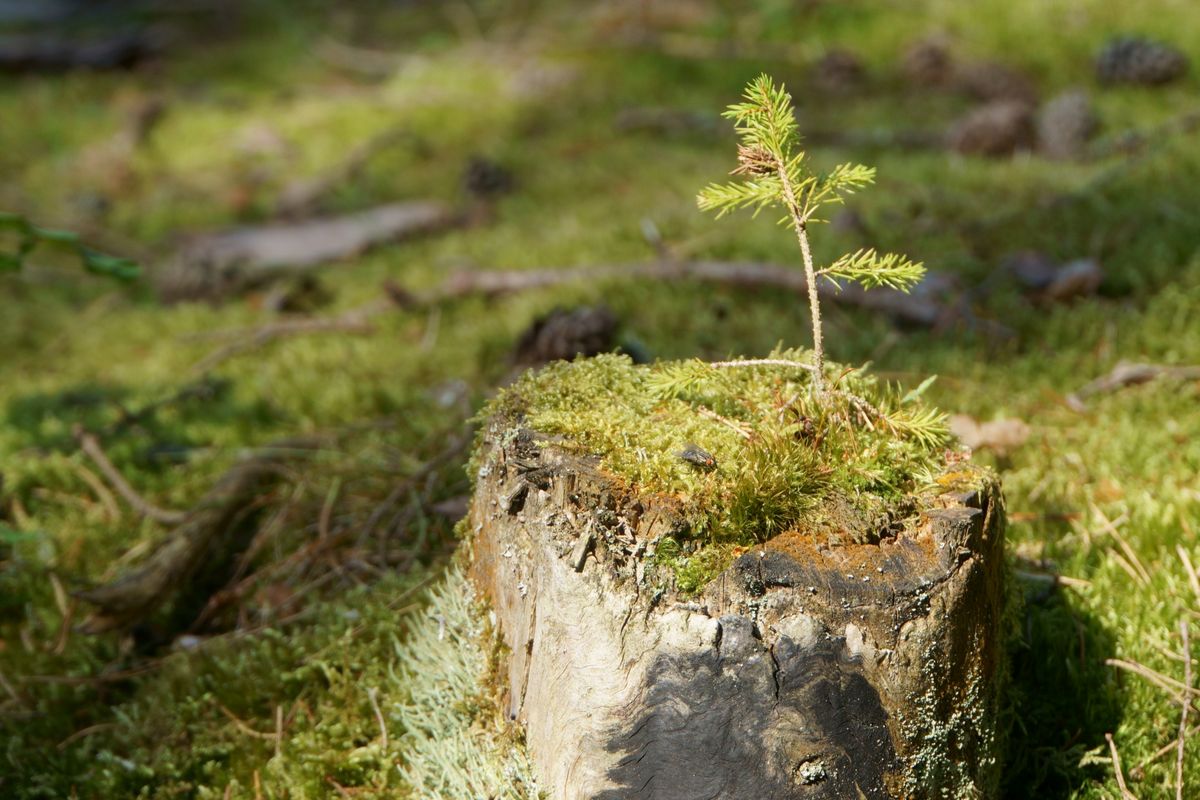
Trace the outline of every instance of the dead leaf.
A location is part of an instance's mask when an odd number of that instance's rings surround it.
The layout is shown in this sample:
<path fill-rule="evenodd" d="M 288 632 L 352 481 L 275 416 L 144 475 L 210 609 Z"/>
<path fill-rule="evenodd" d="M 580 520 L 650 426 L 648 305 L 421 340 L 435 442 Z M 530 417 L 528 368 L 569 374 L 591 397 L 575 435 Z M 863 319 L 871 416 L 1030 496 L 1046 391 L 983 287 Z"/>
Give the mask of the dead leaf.
<path fill-rule="evenodd" d="M 1022 445 L 1029 437 L 1031 430 L 1026 423 L 1018 419 L 1002 419 L 981 423 L 966 414 L 955 414 L 950 417 L 949 424 L 950 431 L 972 450 L 988 449 L 1001 456 L 1006 455 Z"/>

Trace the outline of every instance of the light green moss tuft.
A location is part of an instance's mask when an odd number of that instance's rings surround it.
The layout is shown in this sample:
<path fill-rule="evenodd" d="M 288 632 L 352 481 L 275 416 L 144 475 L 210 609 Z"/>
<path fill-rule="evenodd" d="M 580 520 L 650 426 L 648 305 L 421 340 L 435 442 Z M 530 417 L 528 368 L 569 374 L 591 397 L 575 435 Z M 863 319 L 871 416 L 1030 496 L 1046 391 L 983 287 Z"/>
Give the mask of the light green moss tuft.
<path fill-rule="evenodd" d="M 630 489 L 646 495 L 668 496 L 679 503 L 689 528 L 659 553 L 659 559 L 675 566 L 681 590 L 695 590 L 726 564 L 737 546 L 761 542 L 786 530 L 800 528 L 827 534 L 832 542 L 873 541 L 912 511 L 912 499 L 943 469 L 946 435 L 941 416 L 914 397 L 904 397 L 863 372 L 830 365 L 829 378 L 837 390 L 821 397 L 812 392 L 807 352 L 790 350 L 773 353 L 764 363 L 713 366 L 697 360 L 640 365 L 621 355 L 556 364 L 522 378 L 493 402 L 484 413 L 530 428 L 582 453 L 599 456 L 602 467 Z M 680 455 L 692 445 L 713 457 L 714 465 L 699 464 Z"/>

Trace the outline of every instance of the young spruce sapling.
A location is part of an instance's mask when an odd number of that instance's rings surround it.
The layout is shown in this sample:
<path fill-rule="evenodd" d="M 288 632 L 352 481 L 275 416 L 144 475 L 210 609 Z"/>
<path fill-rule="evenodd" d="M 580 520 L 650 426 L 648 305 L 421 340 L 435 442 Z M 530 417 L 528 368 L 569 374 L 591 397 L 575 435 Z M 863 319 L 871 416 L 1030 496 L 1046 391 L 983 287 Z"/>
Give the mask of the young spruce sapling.
<path fill-rule="evenodd" d="M 697 196 L 700 209 L 718 211 L 718 217 L 733 210 L 751 207 L 757 212 L 770 205 L 782 206 L 787 212 L 780 222 L 792 226 L 799 243 L 806 275 L 813 330 L 814 356 L 813 385 L 819 394 L 825 392 L 824 353 L 817 283 L 821 278 L 836 284 L 838 280 L 855 281 L 867 288 L 885 286 L 907 291 L 924 276 L 924 265 L 897 254 L 879 254 L 873 247 L 847 254 L 819 270 L 814 265 L 808 235 L 808 225 L 824 221 L 817 216 L 823 207 L 844 202 L 844 198 L 874 181 L 875 168 L 854 164 L 841 164 L 824 176 L 812 171 L 802 150 L 790 94 L 764 73 L 749 84 L 744 93 L 744 102 L 731 105 L 723 115 L 734 121 L 739 139 L 737 167 L 731 173 L 741 179 L 724 185 L 711 184 Z"/>

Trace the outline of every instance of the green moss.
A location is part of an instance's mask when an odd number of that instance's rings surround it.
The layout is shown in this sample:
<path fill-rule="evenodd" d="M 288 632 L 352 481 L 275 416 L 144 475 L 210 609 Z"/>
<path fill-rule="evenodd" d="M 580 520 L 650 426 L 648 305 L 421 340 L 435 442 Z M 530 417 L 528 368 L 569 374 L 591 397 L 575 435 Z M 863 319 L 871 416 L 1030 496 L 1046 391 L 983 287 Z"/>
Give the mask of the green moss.
<path fill-rule="evenodd" d="M 696 360 L 638 366 L 625 356 L 604 356 L 556 365 L 525 376 L 501 395 L 484 414 L 495 414 L 557 439 L 563 445 L 600 458 L 602 467 L 630 488 L 645 495 L 666 495 L 677 501 L 689 526 L 686 536 L 704 543 L 751 544 L 796 527 L 824 532 L 834 541 L 870 541 L 907 512 L 907 500 L 926 485 L 943 462 L 946 433 L 940 417 L 915 398 L 904 402 L 898 393 L 863 372 L 830 365 L 830 376 L 838 378 L 837 391 L 822 397 L 813 395 L 809 370 L 786 364 L 714 367 Z M 696 464 L 681 455 L 692 445 L 713 457 L 714 465 Z M 774 360 L 801 364 L 809 354 L 788 350 L 771 354 Z"/>
<path fill-rule="evenodd" d="M 1194 208 L 1200 207 L 1200 152 L 1193 132 L 1155 141 L 1138 155 L 1053 163 L 1035 156 L 987 161 L 862 143 L 854 135 L 944 129 L 970 102 L 957 94 L 904 89 L 896 63 L 912 40 L 941 31 L 963 60 L 993 58 L 1030 71 L 1044 97 L 1081 82 L 1089 86 L 1109 138 L 1167 123 L 1194 102 L 1196 76 L 1155 90 L 1091 86 L 1091 54 L 1114 31 L 1140 32 L 1200 53 L 1200 18 L 1175 0 L 912 2 L 726 4 L 684 33 L 712 47 L 712 59 L 606 46 L 588 8 L 573 3 L 471 3 L 494 45 L 527 19 L 534 33 L 521 58 L 484 61 L 498 46 L 461 43 L 438 3 L 395 10 L 393 22 L 350 30 L 278 1 L 271 26 L 231 26 L 239 36 L 181 38 L 151 70 L 10 78 L 0 88 L 1 206 L 51 226 L 105 234 L 94 243 L 141 259 L 152 275 L 167 233 L 236 224 L 268 206 L 287 179 L 325 171 L 349 148 L 398 122 L 412 125 L 414 145 L 398 145 L 330 200 L 337 209 L 426 195 L 454 198 L 464 158 L 477 149 L 514 169 L 518 190 L 497 203 L 493 223 L 369 253 L 320 272 L 335 299 L 329 315 L 376 299 L 387 278 L 424 290 L 458 266 L 554 269 L 654 258 L 637 224 L 648 217 L 683 257 L 794 261 L 796 244 L 767 215 L 717 227 L 694 209 L 696 184 L 731 168 L 728 133 L 612 130 L 620 109 L 650 105 L 714 112 L 735 99 L 744 82 L 766 68 L 799 89 L 805 62 L 832 47 L 850 47 L 867 62 L 867 85 L 834 98 L 798 92 L 805 128 L 816 132 L 810 155 L 821 168 L 858 158 L 879 167 L 880 188 L 855 202 L 873 245 L 906 252 L 973 287 L 1012 249 L 1037 248 L 1057 258 L 1098 257 L 1106 274 L 1101 296 L 1049 307 L 1032 305 L 999 274 L 970 295 L 980 317 L 1006 324 L 1014 336 L 996 341 L 970 330 L 898 331 L 883 315 L 831 306 L 824 321 L 830 355 L 845 364 L 873 361 L 879 375 L 911 386 L 937 372 L 929 398 L 948 411 L 1029 421 L 1034 436 L 1001 465 L 1012 520 L 1008 539 L 1027 571 L 1047 567 L 1090 583 L 1048 593 L 1043 583 L 1030 589 L 1014 650 L 1014 732 L 1004 779 L 1010 796 L 1099 798 L 1117 795 L 1103 733 L 1113 731 L 1127 767 L 1144 762 L 1176 736 L 1179 707 L 1170 694 L 1104 665 L 1107 657 L 1129 658 L 1181 681 L 1177 622 L 1196 606 L 1176 545 L 1199 564 L 1200 418 L 1195 384 L 1162 380 L 1094 399 L 1081 415 L 1060 398 L 1121 360 L 1200 364 L 1200 258 Z M 211 649 L 171 656 L 176 680 L 153 673 L 102 687 L 43 682 L 31 676 L 85 678 L 129 663 L 119 638 L 70 635 L 61 655 L 53 650 L 62 620 L 48 574 L 71 588 L 102 576 L 126 550 L 159 540 L 164 531 L 126 511 L 111 518 L 83 480 L 68 436 L 72 422 L 102 428 L 187 386 L 195 363 L 226 341 L 208 337 L 272 321 L 253 302 L 157 307 L 147 286 L 127 291 L 39 254 L 21 276 L 0 276 L 0 471 L 4 472 L 3 524 L 18 532 L 0 543 L 0 667 L 22 701 L 0 693 L 0 795 L 20 798 L 132 796 L 100 773 L 141 775 L 137 792 L 154 797 L 253 797 L 253 771 L 265 774 L 274 750 L 198 699 L 214 681 L 227 687 L 222 700 L 256 731 L 272 731 L 274 705 L 296 699 L 295 666 L 332 640 L 348 666 L 304 675 L 303 700 L 314 711 L 319 736 L 292 727 L 267 787 L 303 785 L 314 798 L 335 792 L 318 771 L 372 783 L 388 765 L 341 756 L 378 735 L 373 713 L 355 680 L 391 693 L 398 621 L 387 603 L 408 584 L 386 578 L 368 593 L 337 586 L 308 598 L 316 612 L 286 629 L 294 648 L 263 638 L 238 639 L 212 661 Z M 378 319 L 375 335 L 282 338 L 220 366 L 228 391 L 166 409 L 155 419 L 104 440 L 112 458 L 136 489 L 162 506 L 187 507 L 242 449 L 282 436 L 391 416 L 399 422 L 343 445 L 335 469 L 323 462 L 303 476 L 313 513 L 297 517 L 274 558 L 302 540 L 337 479 L 337 514 L 370 513 L 401 475 L 411 476 L 458 431 L 457 404 L 474 405 L 504 373 L 506 352 L 528 322 L 554 306 L 605 301 L 654 357 L 718 359 L 808 340 L 808 320 L 793 294 L 688 283 L 569 285 L 492 301 L 464 298 L 433 314 L 400 312 Z M 113 187 L 111 164 L 89 166 L 122 126 L 122 94 L 163 93 L 169 113 L 131 166 L 133 181 Z M 400 52 L 408 64 L 392 82 L 371 85 L 313 55 L 322 36 Z M 788 47 L 788 62 L 731 58 L 715 30 Z M 1143 798 L 1175 794 L 1171 757 L 1151 761 L 1130 789 Z M 1101 515 L 1116 526 L 1152 579 L 1135 587 Z M 820 261 L 860 246 L 853 229 L 835 228 L 813 246 Z M 279 133 L 285 150 L 241 152 L 244 129 Z M 456 463 L 438 481 L 438 500 L 470 491 Z M 186 447 L 187 465 L 159 465 L 142 456 L 172 443 Z M 1200 747 L 1187 746 L 1184 796 L 1200 785 Z M 703 568 L 708 555 L 686 536 L 673 556 Z M 417 520 L 397 536 L 438 539 L 432 520 Z M 347 611 L 373 621 L 341 640 Z M 524 86 L 532 95 L 496 91 L 499 75 Z M 538 62 L 539 41 L 567 72 Z M 95 724 L 110 725 L 63 746 L 64 739 Z M 575 71 L 567 91 L 539 93 Z M 175 773 L 205 785 L 181 791 Z M 234 200 L 250 191 L 249 211 Z"/>

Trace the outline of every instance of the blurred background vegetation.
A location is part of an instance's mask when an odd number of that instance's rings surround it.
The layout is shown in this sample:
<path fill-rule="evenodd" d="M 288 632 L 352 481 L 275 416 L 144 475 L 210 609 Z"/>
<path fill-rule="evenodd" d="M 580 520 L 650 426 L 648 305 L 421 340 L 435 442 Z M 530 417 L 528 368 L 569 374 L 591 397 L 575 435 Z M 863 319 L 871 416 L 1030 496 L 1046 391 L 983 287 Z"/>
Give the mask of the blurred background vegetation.
<path fill-rule="evenodd" d="M 832 219 L 818 259 L 870 245 L 919 258 L 938 278 L 933 317 L 832 303 L 824 314 L 828 355 L 911 389 L 936 372 L 928 397 L 957 418 L 957 429 L 1002 476 L 1010 518 L 1009 550 L 1023 602 L 1014 612 L 1009 797 L 1119 797 L 1106 733 L 1119 750 L 1129 791 L 1141 798 L 1176 796 L 1176 750 L 1186 657 L 1195 663 L 1200 615 L 1200 382 L 1188 366 L 1200 364 L 1200 77 L 1200 14 L 1185 0 L 1128 3 L 1052 0 L 728 0 L 276 2 L 49 1 L 0 3 L 0 208 L 45 229 L 72 231 L 103 266 L 132 258 L 142 269 L 83 270 L 74 242 L 22 252 L 23 224 L 0 227 L 0 271 L 0 795 L 17 798 L 431 796 L 414 769 L 416 677 L 438 671 L 405 650 L 424 586 L 446 567 L 467 493 L 468 420 L 500 382 L 545 359 L 618 348 L 642 358 L 722 358 L 809 343 L 804 298 L 790 291 L 683 280 L 620 279 L 620 266 L 678 259 L 796 264 L 793 240 L 767 216 L 715 224 L 695 210 L 696 189 L 732 168 L 730 129 L 717 114 L 764 70 L 789 85 L 813 161 L 823 168 L 852 159 L 878 167 L 879 185 Z M 79 594 L 145 565 L 188 508 L 216 506 L 235 495 L 234 539 L 202 552 L 187 580 L 171 580 L 147 602 L 96 603 Z M 462 289 L 484 270 L 596 272 L 595 278 L 493 297 Z M 219 482 L 238 461 L 265 451 L 291 453 L 252 485 Z M 1183 797 L 1200 794 L 1200 739 L 1189 725 Z M 1123 361 L 1170 367 L 1091 386 Z M 1180 623 L 1197 633 L 1185 655 Z M 278 237 L 303 245 L 279 256 Z"/>

